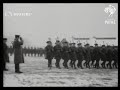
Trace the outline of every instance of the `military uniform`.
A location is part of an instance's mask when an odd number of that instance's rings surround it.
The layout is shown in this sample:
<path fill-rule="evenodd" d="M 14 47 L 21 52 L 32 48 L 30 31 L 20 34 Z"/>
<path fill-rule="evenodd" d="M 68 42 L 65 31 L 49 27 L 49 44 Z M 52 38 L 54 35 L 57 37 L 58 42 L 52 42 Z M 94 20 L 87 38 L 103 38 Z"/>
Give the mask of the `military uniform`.
<path fill-rule="evenodd" d="M 115 48 L 113 50 L 113 61 L 114 59 L 113 67 L 118 68 L 117 64 L 118 66 L 118 50 L 119 49 Z"/>
<path fill-rule="evenodd" d="M 71 51 L 72 43 L 69 43 L 69 59 L 70 61 L 69 66 L 73 67 L 72 66 L 72 60 Z"/>
<path fill-rule="evenodd" d="M 45 58 L 48 59 L 48 66 L 51 70 L 52 64 L 52 60 L 54 56 L 53 57 L 54 49 L 52 45 L 47 45 L 45 48 Z M 51 41 L 47 41 L 48 44 L 52 42 Z"/>
<path fill-rule="evenodd" d="M 109 45 L 107 48 L 107 56 L 106 54 L 108 63 L 107 65 L 107 69 L 109 67 L 111 70 L 112 68 L 111 64 L 112 60 L 112 49 Z"/>
<path fill-rule="evenodd" d="M 55 62 L 56 67 L 60 69 L 60 61 L 62 57 L 61 55 L 62 49 L 61 45 L 59 44 L 58 44 L 54 46 L 54 56 L 56 60 L 56 64 Z M 56 41 L 56 43 L 59 43 L 61 41 Z"/>
<path fill-rule="evenodd" d="M 69 50 L 70 54 L 69 54 L 71 58 L 70 58 L 72 62 L 71 61 L 72 68 L 75 68 L 76 70 L 75 62 L 77 59 L 76 52 L 77 50 L 75 46 L 73 46 L 69 48 Z M 71 43 L 74 45 L 76 43 Z"/>
<path fill-rule="evenodd" d="M 82 70 L 83 69 L 82 64 L 83 59 L 84 57 L 83 58 L 84 52 L 84 51 L 83 47 L 77 47 L 77 49 L 76 53 L 78 62 L 77 66 L 79 69 L 79 66 Z M 78 45 L 81 45 L 81 43 L 78 43 Z"/>
<path fill-rule="evenodd" d="M 94 52 L 93 54 L 94 47 L 92 45 L 90 48 L 91 60 L 92 61 L 91 66 L 94 67 L 95 58 L 94 57 Z"/>
<path fill-rule="evenodd" d="M 86 62 L 85 63 L 87 68 L 90 68 L 90 64 L 89 66 L 91 59 L 91 57 L 89 44 L 86 44 L 87 47 L 85 49 L 86 57 L 85 55 Z"/>
<path fill-rule="evenodd" d="M 106 49 L 105 45 L 102 45 L 100 52 L 101 54 L 100 53 L 101 60 L 104 62 L 100 65 L 102 65 L 102 68 L 107 68 L 105 67 L 106 59 L 107 59 L 106 56 Z"/>
<path fill-rule="evenodd" d="M 17 38 L 19 38 L 19 35 L 16 35 L 15 38 L 13 45 L 14 51 L 14 56 L 15 70 L 16 73 L 21 73 L 19 68 L 19 64 L 22 63 L 24 63 L 24 60 L 23 53 L 21 45 L 23 45 L 23 41 L 22 38 L 20 42 Z"/>
<path fill-rule="evenodd" d="M 62 59 L 64 60 L 63 65 L 64 67 L 68 69 L 68 65 L 69 57 L 69 47 L 66 45 L 62 47 Z M 64 44 L 67 44 L 67 42 L 64 42 Z"/>
<path fill-rule="evenodd" d="M 3 45 L 3 53 L 4 57 L 3 62 L 3 70 L 7 71 L 6 66 L 6 62 L 9 63 L 8 48 L 8 47 L 6 43 L 4 42 L 7 41 L 7 38 L 3 38 L 3 42 L 4 40 Z"/>
<path fill-rule="evenodd" d="M 98 47 L 94 47 L 93 53 L 94 55 L 94 57 L 96 61 L 95 68 L 99 68 L 99 64 L 100 56 L 100 50 L 98 46 L 97 45 L 99 44 L 96 44 L 94 45 Z"/>

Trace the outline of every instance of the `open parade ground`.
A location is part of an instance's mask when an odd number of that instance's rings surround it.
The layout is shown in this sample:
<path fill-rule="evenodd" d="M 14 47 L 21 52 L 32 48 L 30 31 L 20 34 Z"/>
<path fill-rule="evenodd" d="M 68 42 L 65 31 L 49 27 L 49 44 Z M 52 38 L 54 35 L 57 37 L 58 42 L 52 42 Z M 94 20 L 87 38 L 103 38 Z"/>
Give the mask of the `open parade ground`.
<path fill-rule="evenodd" d="M 47 66 L 48 63 L 46 59 L 43 58 L 45 57 L 29 57 L 27 56 L 23 58 L 25 58 L 25 62 L 24 64 L 20 64 L 20 68 L 23 73 L 19 74 L 17 74 L 13 71 L 15 71 L 14 66 L 14 58 L 13 54 L 11 57 L 10 55 L 10 63 L 7 64 L 7 69 L 8 67 L 9 71 L 4 71 L 3 81 L 4 85 L 2 86 L 7 87 L 58 87 L 56 86 L 63 87 L 117 87 L 118 85 L 118 69 L 94 69 L 96 68 L 88 69 L 89 68 L 81 69 L 76 69 L 68 68 L 70 69 L 65 69 L 62 64 L 63 60 L 61 60 L 60 65 L 61 65 L 61 69 L 56 68 L 55 65 L 55 60 L 54 58 L 52 62 L 52 66 L 53 66 L 51 70 L 48 69 Z"/>

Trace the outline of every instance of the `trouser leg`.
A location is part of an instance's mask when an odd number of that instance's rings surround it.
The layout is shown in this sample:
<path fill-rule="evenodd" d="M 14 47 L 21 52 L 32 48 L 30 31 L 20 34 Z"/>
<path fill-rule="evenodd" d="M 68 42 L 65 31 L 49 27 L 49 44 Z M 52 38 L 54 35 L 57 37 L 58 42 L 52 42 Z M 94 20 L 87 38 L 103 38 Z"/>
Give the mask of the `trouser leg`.
<path fill-rule="evenodd" d="M 65 67 L 65 59 L 63 62 L 63 66 Z"/>
<path fill-rule="evenodd" d="M 88 68 L 90 68 L 90 58 L 88 61 Z"/>
<path fill-rule="evenodd" d="M 82 61 L 81 59 L 80 64 L 81 69 L 83 69 L 82 63 L 83 59 Z"/>
<path fill-rule="evenodd" d="M 91 66 L 94 67 L 95 67 L 94 64 L 95 60 L 92 60 Z"/>
<path fill-rule="evenodd" d="M 67 62 L 69 61 L 67 60 L 65 60 L 65 67 L 68 68 Z"/>
<path fill-rule="evenodd" d="M 20 71 L 19 68 L 19 64 L 15 64 L 15 72 L 19 72 Z"/>
<path fill-rule="evenodd" d="M 56 59 L 56 67 L 60 67 L 59 62 L 60 64 L 60 59 Z"/>
<path fill-rule="evenodd" d="M 87 66 L 87 60 L 85 60 L 84 65 L 86 68 Z"/>
<path fill-rule="evenodd" d="M 99 60 L 96 60 L 96 68 L 99 68 Z"/>
<path fill-rule="evenodd" d="M 77 63 L 78 68 L 81 67 L 79 68 L 83 68 L 82 65 L 82 59 L 79 59 L 78 61 L 78 65 Z"/>
<path fill-rule="evenodd" d="M 94 61 L 92 60 L 91 66 L 93 66 Z"/>
<path fill-rule="evenodd" d="M 115 65 L 117 69 L 118 67 L 118 60 L 116 58 L 116 64 Z"/>
<path fill-rule="evenodd" d="M 102 67 L 102 68 L 106 68 L 105 65 L 106 61 L 104 59 L 102 65 L 101 63 Z"/>
<path fill-rule="evenodd" d="M 113 69 L 114 67 L 117 68 L 115 59 L 113 65 Z"/>
<path fill-rule="evenodd" d="M 58 60 L 56 58 L 55 66 L 58 67 L 57 62 L 58 64 Z"/>
<path fill-rule="evenodd" d="M 52 59 L 48 59 L 48 67 L 52 67 Z"/>
<path fill-rule="evenodd" d="M 86 67 L 89 68 L 89 60 L 87 58 L 86 63 Z"/>
<path fill-rule="evenodd" d="M 70 62 L 70 66 L 72 67 L 72 59 Z"/>
<path fill-rule="evenodd" d="M 77 66 L 79 69 L 80 65 L 80 60 L 78 60 Z"/>
<path fill-rule="evenodd" d="M 60 67 L 60 59 L 58 59 L 58 67 Z"/>
<path fill-rule="evenodd" d="M 110 69 L 112 69 L 112 65 L 111 64 L 112 60 L 110 60 L 109 63 Z"/>
<path fill-rule="evenodd" d="M 76 60 L 73 61 L 74 69 L 76 69 L 76 65 L 75 64 Z"/>

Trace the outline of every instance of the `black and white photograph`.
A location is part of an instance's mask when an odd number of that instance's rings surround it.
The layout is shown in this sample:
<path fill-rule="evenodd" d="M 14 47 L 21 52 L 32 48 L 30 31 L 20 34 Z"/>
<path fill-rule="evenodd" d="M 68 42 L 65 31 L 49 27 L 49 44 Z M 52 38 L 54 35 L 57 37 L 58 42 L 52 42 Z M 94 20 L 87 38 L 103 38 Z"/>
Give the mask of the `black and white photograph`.
<path fill-rule="evenodd" d="M 118 87 L 118 3 L 3 3 L 3 63 L 3 87 Z"/>

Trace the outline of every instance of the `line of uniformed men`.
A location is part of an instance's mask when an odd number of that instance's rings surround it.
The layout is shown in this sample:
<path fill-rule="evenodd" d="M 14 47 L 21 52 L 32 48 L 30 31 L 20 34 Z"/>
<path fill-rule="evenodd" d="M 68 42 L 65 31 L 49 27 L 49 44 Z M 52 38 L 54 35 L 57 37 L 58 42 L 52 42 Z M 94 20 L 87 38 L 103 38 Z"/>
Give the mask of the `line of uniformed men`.
<path fill-rule="evenodd" d="M 84 45 L 84 46 L 83 48 L 82 43 L 78 43 L 76 48 L 75 43 L 73 43 L 63 42 L 61 46 L 61 43 L 58 39 L 55 44 L 57 45 L 53 46 L 51 41 L 47 41 L 47 46 L 45 48 L 45 58 L 48 59 L 48 66 L 51 70 L 52 64 L 52 59 L 54 58 L 56 61 L 55 66 L 60 69 L 61 68 L 60 64 L 60 60 L 62 59 L 64 60 L 63 63 L 64 68 L 70 68 L 67 66 L 69 66 L 75 69 L 78 68 L 84 69 L 83 68 L 85 67 L 90 69 L 90 68 L 110 68 L 110 69 L 114 68 L 118 68 L 118 49 L 116 48 L 115 47 L 102 45 L 100 48 L 97 43 L 95 43 L 95 47 L 89 45 L 88 43 Z M 100 66 L 100 60 L 103 61 L 101 65 L 101 67 Z M 85 61 L 84 65 L 83 63 L 82 65 L 84 59 Z M 70 60 L 70 63 L 67 62 Z M 76 61 L 78 61 L 77 65 L 76 62 Z M 114 63 L 111 62 L 114 61 Z M 107 64 L 105 63 L 108 62 Z M 95 62 L 96 60 L 96 64 Z"/>

